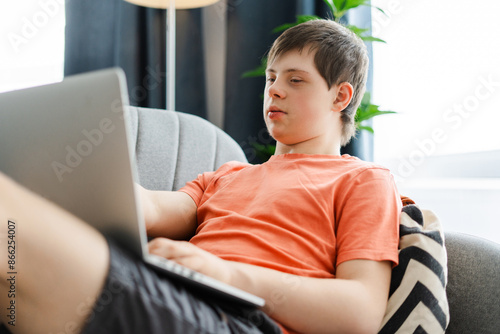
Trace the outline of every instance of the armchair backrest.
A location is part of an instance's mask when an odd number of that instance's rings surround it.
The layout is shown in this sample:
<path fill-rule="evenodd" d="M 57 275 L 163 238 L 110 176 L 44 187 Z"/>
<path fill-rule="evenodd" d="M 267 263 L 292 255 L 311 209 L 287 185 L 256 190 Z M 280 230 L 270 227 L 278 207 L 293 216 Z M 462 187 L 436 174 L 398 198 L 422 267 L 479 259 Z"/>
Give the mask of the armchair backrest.
<path fill-rule="evenodd" d="M 445 235 L 448 258 L 448 278 L 447 293 L 450 309 L 450 322 L 446 333 L 455 334 L 467 333 L 488 334 L 500 333 L 500 244 L 470 235 L 456 232 L 447 232 Z"/>
<path fill-rule="evenodd" d="M 224 163 L 233 160 L 247 162 L 246 158 L 240 146 L 227 134 L 211 123 L 199 117 L 180 112 L 145 108 L 129 107 L 125 115 L 129 118 L 131 127 L 130 131 L 135 150 L 140 184 L 148 189 L 157 190 L 179 190 L 185 183 L 194 179 L 202 172 L 215 170 Z"/>

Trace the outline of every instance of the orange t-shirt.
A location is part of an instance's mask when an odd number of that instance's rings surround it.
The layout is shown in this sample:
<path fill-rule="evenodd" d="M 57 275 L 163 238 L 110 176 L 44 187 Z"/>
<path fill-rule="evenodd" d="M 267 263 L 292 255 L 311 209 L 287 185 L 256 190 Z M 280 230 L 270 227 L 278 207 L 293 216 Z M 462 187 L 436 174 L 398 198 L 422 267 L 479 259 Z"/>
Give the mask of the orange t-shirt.
<path fill-rule="evenodd" d="M 189 242 L 226 260 L 241 262 L 261 266 L 296 275 L 321 278 L 335 278 L 336 267 L 342 262 L 357 259 L 398 262 L 399 220 L 401 201 L 389 170 L 348 155 L 339 156 L 323 155 L 286 154 L 273 156 L 265 164 L 255 165 L 236 162 L 226 163 L 216 171 L 204 173 L 181 189 L 193 198 L 198 207 L 197 213 L 198 225 L 195 236 Z"/>

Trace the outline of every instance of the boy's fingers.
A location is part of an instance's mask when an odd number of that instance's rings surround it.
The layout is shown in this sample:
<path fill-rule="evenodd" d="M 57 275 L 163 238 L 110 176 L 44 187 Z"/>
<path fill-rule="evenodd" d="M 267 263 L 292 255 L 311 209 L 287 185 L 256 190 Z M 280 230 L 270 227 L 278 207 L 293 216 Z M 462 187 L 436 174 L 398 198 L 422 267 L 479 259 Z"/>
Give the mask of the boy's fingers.
<path fill-rule="evenodd" d="M 194 249 L 188 242 L 182 241 L 176 241 L 164 238 L 156 238 L 152 240 L 148 243 L 150 253 L 157 255 L 162 256 L 168 259 L 172 259 L 176 258 L 183 257 L 193 254 Z"/>
<path fill-rule="evenodd" d="M 227 262 L 210 253 L 205 251 L 186 241 L 179 241 L 163 238 L 155 238 L 148 243 L 150 253 L 163 257 L 176 262 L 186 267 L 197 271 L 201 273 L 227 283 L 230 282 L 229 268 Z"/>

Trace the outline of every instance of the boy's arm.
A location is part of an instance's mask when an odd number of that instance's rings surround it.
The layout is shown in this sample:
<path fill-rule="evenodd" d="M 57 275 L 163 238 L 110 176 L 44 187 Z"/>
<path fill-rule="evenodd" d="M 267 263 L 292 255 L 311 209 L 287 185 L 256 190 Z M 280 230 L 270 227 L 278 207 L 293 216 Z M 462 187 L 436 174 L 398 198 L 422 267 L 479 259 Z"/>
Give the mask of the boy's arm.
<path fill-rule="evenodd" d="M 239 263 L 235 264 L 235 268 L 238 274 L 232 276 L 234 285 L 265 298 L 267 303 L 265 310 L 271 317 L 292 330 L 303 333 L 376 333 L 380 327 L 387 305 L 391 273 L 391 264 L 387 262 L 379 262 L 367 260 L 351 260 L 340 264 L 337 269 L 337 277 L 333 279 L 324 279 L 301 277 L 283 273 L 268 269 Z"/>
<path fill-rule="evenodd" d="M 139 190 L 146 224 L 147 233 L 149 237 L 163 237 L 180 240 L 187 240 L 194 235 L 197 224 L 196 219 L 196 205 L 192 198 L 184 192 L 166 191 L 151 191 L 137 185 Z"/>
<path fill-rule="evenodd" d="M 391 275 L 391 263 L 387 261 L 381 262 L 366 260 L 352 260 L 341 263 L 337 268 L 337 276 L 333 279 L 325 279 L 302 277 L 252 265 L 223 260 L 187 242 L 178 242 L 161 238 L 150 241 L 150 252 L 173 260 L 195 270 L 266 299 L 264 311 L 280 323 L 297 332 L 318 333 L 376 333 L 380 326 L 386 309 Z"/>

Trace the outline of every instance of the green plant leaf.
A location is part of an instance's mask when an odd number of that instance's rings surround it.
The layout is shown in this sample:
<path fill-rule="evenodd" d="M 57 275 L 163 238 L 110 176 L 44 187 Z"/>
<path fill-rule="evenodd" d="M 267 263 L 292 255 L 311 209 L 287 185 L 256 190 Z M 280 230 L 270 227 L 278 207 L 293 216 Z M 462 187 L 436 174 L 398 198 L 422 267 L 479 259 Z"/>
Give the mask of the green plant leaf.
<path fill-rule="evenodd" d="M 346 27 L 356 34 L 356 35 L 361 36 L 361 34 L 365 33 L 366 32 L 370 30 L 367 27 L 366 29 L 360 28 L 354 25 L 346 25 Z"/>
<path fill-rule="evenodd" d="M 386 41 L 379 38 L 378 38 L 371 36 L 360 36 L 361 39 L 366 42 L 377 42 L 386 43 Z"/>
<path fill-rule="evenodd" d="M 355 116 L 355 124 L 359 127 L 361 122 L 365 121 L 374 117 L 386 114 L 393 114 L 397 112 L 392 111 L 379 110 L 379 105 L 371 104 L 371 96 L 370 92 L 366 92 L 363 97 Z"/>
<path fill-rule="evenodd" d="M 365 130 L 373 134 L 374 134 L 374 131 L 372 127 L 364 125 L 358 125 L 357 128 L 357 130 Z"/>
<path fill-rule="evenodd" d="M 322 18 L 316 15 L 298 15 L 297 17 L 297 21 L 298 23 L 302 23 L 313 20 L 321 19 Z"/>
<path fill-rule="evenodd" d="M 337 21 L 349 10 L 360 6 L 369 6 L 369 0 L 333 0 L 333 4 L 336 10 L 333 13 Z"/>
<path fill-rule="evenodd" d="M 267 161 L 275 152 L 276 146 L 272 144 L 268 144 L 264 145 L 256 142 L 254 142 L 250 144 L 253 148 L 257 156 L 264 161 Z"/>
<path fill-rule="evenodd" d="M 277 27 L 272 30 L 272 33 L 276 33 L 281 32 L 287 29 L 302 23 L 313 20 L 318 19 L 322 19 L 318 16 L 314 15 L 297 15 L 296 18 L 296 22 L 292 23 L 288 23 L 281 25 Z"/>
<path fill-rule="evenodd" d="M 267 57 L 263 57 L 261 60 L 261 64 L 257 67 L 255 69 L 244 72 L 241 77 L 244 78 L 249 78 L 265 76 L 265 72 L 267 67 Z"/>
<path fill-rule="evenodd" d="M 346 0 L 332 0 L 331 2 L 336 11 L 340 11 L 343 10 Z"/>
<path fill-rule="evenodd" d="M 387 17 L 389 17 L 389 15 L 381 8 L 370 4 L 369 6 L 376 9 L 386 16 Z"/>
<path fill-rule="evenodd" d="M 366 91 L 363 96 L 362 100 L 361 105 L 368 106 L 370 104 L 371 98 L 371 93 L 368 91 Z"/>
<path fill-rule="evenodd" d="M 353 25 L 346 25 L 347 28 L 353 32 L 358 35 L 360 35 L 368 31 L 370 30 L 367 28 L 361 28 L 357 26 Z"/>
<path fill-rule="evenodd" d="M 333 0 L 331 1 L 332 5 L 332 12 L 334 16 L 336 21 L 339 21 L 341 17 L 345 14 L 345 10 L 344 12 L 343 8 L 346 0 Z"/>
<path fill-rule="evenodd" d="M 365 121 L 374 117 L 386 114 L 393 114 L 397 113 L 393 111 L 388 111 L 380 110 L 378 105 L 369 104 L 368 106 L 361 107 L 361 105 L 358 109 L 355 118 L 355 122 L 358 123 Z"/>
<path fill-rule="evenodd" d="M 298 25 L 298 23 L 296 22 L 292 23 L 289 23 L 283 24 L 277 27 L 272 30 L 272 33 L 276 33 L 284 31 L 294 26 Z"/>
<path fill-rule="evenodd" d="M 369 35 L 362 35 L 368 31 L 370 30 L 368 29 L 366 29 L 360 28 L 354 25 L 347 25 L 346 27 L 356 34 L 359 37 L 364 41 L 369 42 L 381 42 L 386 43 L 385 41 L 379 38 L 374 37 Z"/>
<path fill-rule="evenodd" d="M 330 9 L 333 12 L 337 9 L 333 0 L 323 0 L 324 4 L 325 2 L 326 4 Z"/>
<path fill-rule="evenodd" d="M 347 10 L 361 6 L 365 6 L 369 5 L 369 0 L 346 0 L 345 3 L 343 10 Z"/>
<path fill-rule="evenodd" d="M 337 11 L 336 7 L 335 5 L 333 1 L 334 0 L 324 0 L 324 4 L 325 2 L 330 9 L 332 13 L 338 12 Z"/>
<path fill-rule="evenodd" d="M 388 114 L 394 114 L 397 112 L 391 111 L 387 111 L 375 110 L 363 114 L 359 116 L 358 121 L 359 123 L 367 120 L 377 116 Z M 377 106 L 372 106 L 377 108 L 379 107 Z"/>

